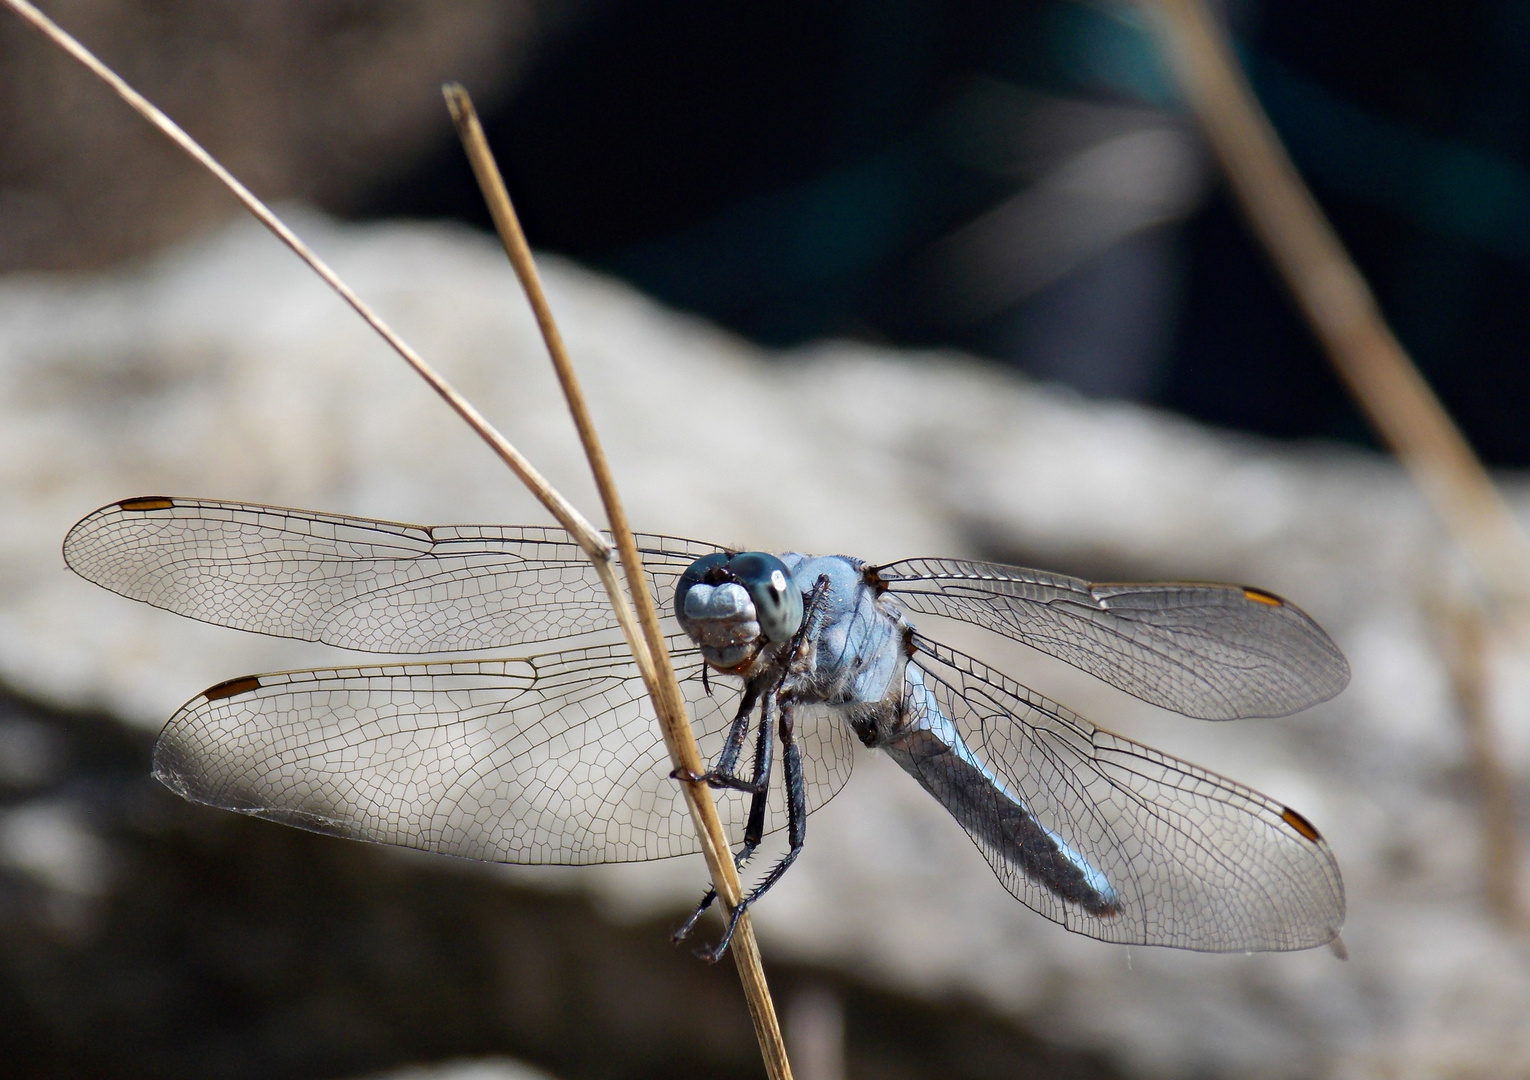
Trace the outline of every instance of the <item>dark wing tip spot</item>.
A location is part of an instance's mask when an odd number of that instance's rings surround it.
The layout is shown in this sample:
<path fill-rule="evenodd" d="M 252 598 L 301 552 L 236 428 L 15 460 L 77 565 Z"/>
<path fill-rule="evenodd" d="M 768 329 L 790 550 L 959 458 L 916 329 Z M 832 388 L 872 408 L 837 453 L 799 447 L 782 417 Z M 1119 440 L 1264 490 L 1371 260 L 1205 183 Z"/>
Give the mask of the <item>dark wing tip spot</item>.
<path fill-rule="evenodd" d="M 1265 591 L 1250 587 L 1243 587 L 1243 593 L 1246 600 L 1275 607 L 1284 607 L 1284 601 L 1278 597 Z"/>
<path fill-rule="evenodd" d="M 227 680 L 207 689 L 203 695 L 206 700 L 211 701 L 224 699 L 258 689 L 261 685 L 258 678 L 254 676 L 247 676 Z"/>
<path fill-rule="evenodd" d="M 1322 841 L 1321 835 L 1309 821 L 1295 811 L 1286 807 L 1282 812 L 1282 820 L 1306 839 L 1314 843 L 1318 843 Z"/>
<path fill-rule="evenodd" d="M 117 505 L 120 510 L 131 512 L 140 512 L 167 509 L 171 508 L 175 505 L 172 499 L 165 497 L 139 497 L 121 501 Z"/>

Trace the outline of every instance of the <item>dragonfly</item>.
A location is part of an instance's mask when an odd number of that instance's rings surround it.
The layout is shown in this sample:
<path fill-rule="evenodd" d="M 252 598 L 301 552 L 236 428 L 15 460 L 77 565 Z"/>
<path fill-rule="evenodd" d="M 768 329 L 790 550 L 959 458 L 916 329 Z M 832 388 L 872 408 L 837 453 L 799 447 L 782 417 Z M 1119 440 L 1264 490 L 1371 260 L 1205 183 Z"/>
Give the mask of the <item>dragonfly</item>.
<path fill-rule="evenodd" d="M 509 657 L 434 659 L 244 676 L 217 684 L 188 701 L 167 722 L 154 748 L 153 775 L 188 800 L 322 833 L 494 862 L 575 865 L 661 859 L 700 850 L 676 779 L 709 782 L 740 867 L 784 823 L 789 850 L 739 904 L 709 959 L 722 955 L 738 915 L 774 884 L 805 846 L 806 819 L 845 786 L 859 745 L 885 752 L 956 819 L 1013 897 L 1068 930 L 1109 942 L 1213 952 L 1285 951 L 1336 943 L 1346 914 L 1342 877 L 1330 845 L 1302 814 L 1241 784 L 1108 731 L 915 627 L 921 614 L 963 622 L 1053 656 L 1153 705 L 1205 720 L 1288 715 L 1338 694 L 1350 677 L 1345 656 L 1317 624 L 1291 602 L 1254 587 L 1208 583 L 1108 584 L 983 561 L 921 557 L 874 565 L 852 557 L 749 552 L 659 534 L 637 536 L 648 584 L 669 609 L 667 643 L 709 772 L 680 778 L 672 770 L 638 670 L 625 644 L 609 639 L 615 621 L 595 571 L 567 532 L 547 526 L 423 526 L 242 503 L 153 496 L 113 502 L 79 521 L 66 536 L 63 556 L 76 574 L 124 596 L 210 624 L 399 657 L 475 653 L 570 638 L 563 649 Z M 676 936 L 685 937 L 714 897 L 709 892 Z"/>

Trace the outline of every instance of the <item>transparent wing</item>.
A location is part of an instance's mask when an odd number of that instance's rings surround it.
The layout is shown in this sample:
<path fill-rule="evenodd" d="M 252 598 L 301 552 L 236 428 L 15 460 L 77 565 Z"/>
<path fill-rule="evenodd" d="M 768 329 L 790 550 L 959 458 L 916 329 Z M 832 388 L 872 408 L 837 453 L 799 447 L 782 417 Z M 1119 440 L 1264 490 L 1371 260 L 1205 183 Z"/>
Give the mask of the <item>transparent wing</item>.
<path fill-rule="evenodd" d="M 1058 658 L 1148 702 L 1195 718 L 1214 719 L 1287 715 L 1336 695 L 1348 682 L 1350 668 L 1339 649 L 1314 621 L 1297 607 L 1264 591 L 1235 585 L 1188 583 L 1094 584 L 1076 578 L 991 563 L 940 559 L 910 559 L 874 568 L 883 585 L 909 610 L 957 619 L 978 625 Z"/>
<path fill-rule="evenodd" d="M 535 864 L 582 864 L 649 860 L 697 851 L 696 838 L 640 678 L 624 647 L 600 646 L 514 659 L 426 663 L 280 673 L 230 680 L 191 700 L 170 719 L 158 740 L 154 760 L 155 776 L 186 799 L 334 835 L 490 861 Z M 843 787 L 853 762 L 852 738 L 844 725 L 822 712 L 801 717 L 809 807 L 821 806 Z M 670 642 L 704 756 L 715 758 L 737 707 L 739 693 L 714 678 L 711 697 L 702 689 L 700 655 L 679 636 Z M 741 842 L 748 801 L 736 792 L 720 793 L 719 810 L 734 842 Z M 779 781 L 771 798 L 771 826 L 785 823 Z"/>
<path fill-rule="evenodd" d="M 153 497 L 126 500 L 100 509 L 73 526 L 64 543 L 65 562 L 80 575 L 121 595 L 212 624 L 373 652 L 410 653 L 476 650 L 566 637 L 615 625 L 598 578 L 577 544 L 560 528 L 529 526 L 419 526 L 248 504 Z M 671 601 L 678 577 L 691 562 L 717 547 L 669 537 L 638 535 L 660 610 Z"/>
<path fill-rule="evenodd" d="M 927 754 L 910 767 L 929 790 L 954 792 L 946 801 L 1009 891 L 1032 909 L 1073 931 L 1110 942 L 1222 952 L 1302 949 L 1326 943 L 1339 933 L 1346 909 L 1338 865 L 1328 845 L 1302 816 L 1243 786 L 1097 727 L 960 653 L 918 636 L 914 661 L 928 691 L 972 753 L 967 763 L 954 753 Z M 992 782 L 977 782 L 980 769 Z"/>

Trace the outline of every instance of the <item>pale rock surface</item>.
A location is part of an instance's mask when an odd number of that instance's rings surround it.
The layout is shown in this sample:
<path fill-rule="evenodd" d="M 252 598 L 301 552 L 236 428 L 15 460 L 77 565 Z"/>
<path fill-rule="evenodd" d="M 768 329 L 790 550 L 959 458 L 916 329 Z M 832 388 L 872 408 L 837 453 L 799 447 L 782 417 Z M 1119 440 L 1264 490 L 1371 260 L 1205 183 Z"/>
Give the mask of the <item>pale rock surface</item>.
<path fill-rule="evenodd" d="M 927 994 L 975 996 L 1066 1043 L 1099 1049 L 1142 1076 L 1341 1077 L 1507 1076 L 1530 1068 L 1530 968 L 1523 945 L 1488 917 L 1481 897 L 1478 832 L 1461 731 L 1430 614 L 1457 589 L 1444 543 L 1398 468 L 1377 456 L 1337 447 L 1276 445 L 1219 433 L 1137 407 L 1085 401 L 959 357 L 836 343 L 774 356 L 564 261 L 545 260 L 546 280 L 637 527 L 760 548 L 852 553 L 875 560 L 910 554 L 994 554 L 1098 576 L 1232 579 L 1260 584 L 1300 603 L 1331 631 L 1353 663 L 1354 683 L 1337 700 L 1290 719 L 1211 724 L 1172 717 L 1021 648 L 996 651 L 1004 669 L 1099 722 L 1253 785 L 1313 818 L 1338 852 L 1348 886 L 1347 965 L 1320 950 L 1295 955 L 1213 956 L 1107 946 L 1063 932 L 1012 900 L 956 825 L 889 762 L 866 753 L 844 794 L 812 818 L 806 855 L 756 914 L 767 952 L 829 964 Z M 0 292 L 0 679 L 61 705 L 104 708 L 151 730 L 199 688 L 248 671 L 339 662 L 350 653 L 207 627 L 112 596 L 65 571 L 58 546 L 69 525 L 99 505 L 132 495 L 179 494 L 265 502 L 426 523 L 549 521 L 482 445 L 327 291 L 256 226 L 243 224 L 149 263 L 94 279 L 9 278 Z M 592 517 L 598 505 L 529 316 L 497 247 L 480 235 L 417 225 L 342 227 L 300 212 L 297 223 L 319 251 Z M 679 910 L 705 880 L 698 860 L 633 867 L 495 870 L 547 888 L 593 890 L 618 917 Z M 1505 752 L 1518 772 L 1530 757 L 1523 666 L 1505 651 L 1494 666 Z M 19 840 L 6 861 L 45 860 Z M 0 835 L 39 836 L 21 820 Z"/>
<path fill-rule="evenodd" d="M 556 1080 L 550 1074 L 512 1059 L 498 1057 L 481 1059 L 447 1062 L 442 1064 L 411 1066 L 383 1073 L 374 1074 L 364 1080 Z"/>

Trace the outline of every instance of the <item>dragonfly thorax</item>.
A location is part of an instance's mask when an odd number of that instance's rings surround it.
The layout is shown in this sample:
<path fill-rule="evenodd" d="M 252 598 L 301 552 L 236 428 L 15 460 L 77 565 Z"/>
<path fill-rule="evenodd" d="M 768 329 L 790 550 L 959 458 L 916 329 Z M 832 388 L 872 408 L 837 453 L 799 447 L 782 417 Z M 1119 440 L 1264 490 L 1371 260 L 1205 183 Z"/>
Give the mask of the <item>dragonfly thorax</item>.
<path fill-rule="evenodd" d="M 733 555 L 721 552 L 698 559 L 684 572 L 676 589 L 675 615 L 688 635 L 699 644 L 704 659 L 716 669 L 732 673 L 744 673 L 775 647 L 788 643 L 803 623 L 803 598 L 786 566 L 772 554 L 749 552 Z"/>

